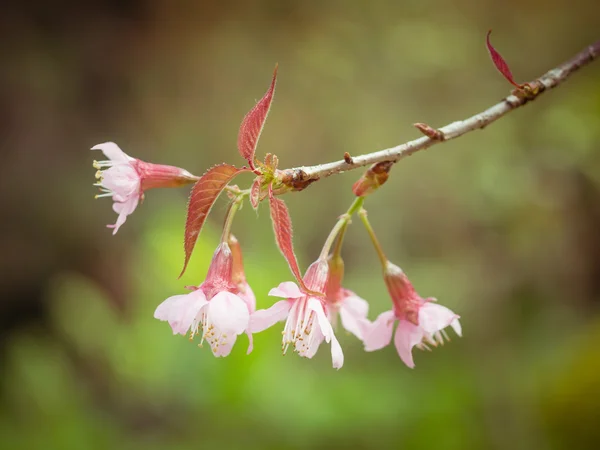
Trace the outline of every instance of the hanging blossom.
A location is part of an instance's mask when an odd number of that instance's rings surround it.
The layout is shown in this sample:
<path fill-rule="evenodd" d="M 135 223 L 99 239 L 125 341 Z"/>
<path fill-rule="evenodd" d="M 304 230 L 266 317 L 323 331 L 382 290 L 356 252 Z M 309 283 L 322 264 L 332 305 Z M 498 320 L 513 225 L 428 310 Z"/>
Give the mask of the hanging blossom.
<path fill-rule="evenodd" d="M 283 333 L 282 350 L 285 355 L 289 346 L 293 345 L 295 350 L 301 357 L 312 358 L 316 353 L 319 346 L 324 340 L 331 345 L 332 363 L 334 368 L 338 369 L 342 367 L 344 359 L 343 353 L 334 333 L 325 311 L 323 300 L 319 297 L 303 293 L 294 282 L 283 282 L 277 287 L 270 290 L 269 295 L 284 298 L 266 310 L 259 310 L 252 314 L 250 321 L 250 330 L 254 333 L 262 331 L 278 322 L 286 320 Z M 325 260 L 317 260 L 307 270 L 303 278 L 307 287 L 313 291 L 324 293 L 326 287 L 328 275 L 328 266 Z"/>
<path fill-rule="evenodd" d="M 341 286 L 344 273 L 344 264 L 343 259 L 339 256 L 334 256 L 329 259 L 329 276 L 327 286 L 326 295 L 328 314 L 329 319 L 335 329 L 337 325 L 337 319 L 339 314 L 343 328 L 355 335 L 358 339 L 363 340 L 365 331 L 369 329 L 371 323 L 367 318 L 369 306 L 366 301 L 353 292 Z"/>
<path fill-rule="evenodd" d="M 236 281 L 240 279 L 239 271 L 235 280 L 233 275 L 234 257 L 228 244 L 224 242 L 217 247 L 205 280 L 189 294 L 172 296 L 159 305 L 154 313 L 154 317 L 163 321 L 168 321 L 174 334 L 186 335 L 189 331 L 191 341 L 196 334 L 202 334 L 200 346 L 206 339 L 215 357 L 226 356 L 230 353 L 238 335 L 244 333 L 248 328 L 250 314 L 254 306 L 254 295 L 246 282 L 246 290 L 242 293 Z M 247 352 L 252 351 L 252 340 Z"/>
<path fill-rule="evenodd" d="M 142 202 L 146 190 L 159 187 L 177 187 L 198 181 L 198 179 L 186 170 L 172 166 L 149 163 L 131 157 L 124 153 L 113 141 L 93 146 L 91 150 L 101 150 L 108 159 L 104 161 L 94 161 L 93 166 L 97 169 L 96 176 L 98 181 L 94 184 L 103 192 L 95 197 L 110 197 L 114 200 L 113 209 L 118 215 L 115 225 L 106 225 L 113 230 L 113 236 L 125 222 L 128 215 L 132 214 L 141 200 Z"/>
<path fill-rule="evenodd" d="M 397 266 L 388 261 L 384 274 L 384 278 L 393 303 L 393 309 L 380 314 L 365 334 L 364 341 L 366 351 L 372 351 L 380 349 L 386 346 L 391 342 L 394 322 L 398 321 L 394 342 L 398 353 L 402 361 L 410 368 L 415 368 L 412 353 L 413 347 L 430 350 L 430 346 L 443 345 L 444 339 L 450 340 L 444 328 L 451 326 L 459 337 L 462 332 L 458 315 L 447 308 L 435 303 L 436 299 L 432 298 L 423 299 L 418 294 L 402 270 Z"/>

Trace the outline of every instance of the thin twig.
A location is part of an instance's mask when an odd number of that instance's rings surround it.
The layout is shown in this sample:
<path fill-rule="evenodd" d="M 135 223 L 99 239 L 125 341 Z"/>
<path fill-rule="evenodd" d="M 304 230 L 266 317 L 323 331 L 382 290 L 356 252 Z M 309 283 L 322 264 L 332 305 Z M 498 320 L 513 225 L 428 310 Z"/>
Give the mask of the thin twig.
<path fill-rule="evenodd" d="M 312 166 L 304 166 L 279 171 L 282 183 L 290 187 L 294 190 L 302 190 L 315 181 L 336 174 L 385 161 L 396 162 L 418 151 L 426 149 L 436 144 L 454 139 L 474 130 L 481 129 L 492 123 L 512 111 L 526 104 L 540 95 L 546 90 L 554 88 L 563 82 L 575 71 L 593 61 L 600 53 L 600 40 L 586 48 L 570 60 L 529 83 L 529 89 L 519 90 L 514 91 L 500 102 L 484 111 L 462 121 L 457 121 L 436 130 L 425 125 L 425 130 L 431 130 L 437 134 L 432 137 L 424 136 L 394 147 L 329 163 Z"/>

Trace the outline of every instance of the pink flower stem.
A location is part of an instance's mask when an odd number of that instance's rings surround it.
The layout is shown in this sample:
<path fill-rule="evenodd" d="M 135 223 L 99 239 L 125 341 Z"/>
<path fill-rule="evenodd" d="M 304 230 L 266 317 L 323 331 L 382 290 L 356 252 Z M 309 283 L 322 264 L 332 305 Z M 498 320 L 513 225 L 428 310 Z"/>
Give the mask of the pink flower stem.
<path fill-rule="evenodd" d="M 385 271 L 388 263 L 388 260 L 383 250 L 367 217 L 367 211 L 362 207 L 358 213 L 369 235 L 377 253 L 382 265 L 382 267 Z"/>
<path fill-rule="evenodd" d="M 329 235 L 324 245 L 320 255 L 320 259 L 326 260 L 328 256 L 334 241 L 339 233 L 341 238 L 343 238 L 343 234 L 347 225 L 349 222 L 352 215 L 356 213 L 360 209 L 361 209 L 364 202 L 364 197 L 357 197 L 352 204 L 345 214 L 342 215 L 334 226 Z M 338 244 L 341 251 L 341 242 L 338 241 Z"/>

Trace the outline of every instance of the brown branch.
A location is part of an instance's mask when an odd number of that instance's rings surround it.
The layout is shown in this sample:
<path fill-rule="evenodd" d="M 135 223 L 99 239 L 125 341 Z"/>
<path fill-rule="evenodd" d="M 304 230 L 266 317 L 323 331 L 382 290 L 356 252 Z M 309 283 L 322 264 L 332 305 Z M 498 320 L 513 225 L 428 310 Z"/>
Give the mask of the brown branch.
<path fill-rule="evenodd" d="M 313 166 L 306 166 L 282 170 L 279 174 L 282 183 L 294 190 L 302 190 L 312 183 L 328 176 L 386 161 L 394 163 L 405 157 L 436 144 L 454 139 L 474 130 L 481 129 L 492 123 L 512 111 L 526 104 L 540 95 L 547 90 L 555 87 L 562 83 L 574 72 L 593 61 L 600 53 L 600 41 L 597 41 L 579 53 L 570 60 L 555 68 L 530 83 L 524 83 L 524 89 L 514 90 L 511 94 L 495 105 L 480 113 L 461 121 L 457 121 L 438 129 L 433 128 L 424 124 L 415 124 L 418 129 L 427 135 L 394 147 L 358 156 L 346 157 L 342 160 Z"/>

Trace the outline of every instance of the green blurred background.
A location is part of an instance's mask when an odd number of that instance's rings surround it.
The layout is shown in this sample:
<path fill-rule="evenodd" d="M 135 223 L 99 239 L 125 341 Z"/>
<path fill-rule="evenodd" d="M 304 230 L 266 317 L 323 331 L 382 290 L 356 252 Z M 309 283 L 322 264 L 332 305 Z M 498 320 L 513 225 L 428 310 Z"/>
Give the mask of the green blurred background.
<path fill-rule="evenodd" d="M 91 146 L 113 139 L 128 153 L 145 160 L 181 166 L 197 174 L 218 162 L 242 163 L 235 146 L 240 119 L 266 91 L 275 62 L 280 67 L 275 101 L 257 151 L 277 153 L 283 167 L 316 164 L 393 146 L 418 136 L 414 121 L 440 126 L 483 110 L 507 94 L 511 88 L 493 68 L 484 45 L 486 30 L 494 28 L 493 43 L 509 62 L 518 81 L 532 80 L 600 37 L 600 6 L 596 0 L 547 1 L 328 1 L 227 0 L 216 2 L 146 0 L 5 2 L 0 17 L 2 68 L 0 72 L 0 208 L 0 445 L 2 449 L 358 449 L 407 448 L 464 449 L 597 449 L 600 435 L 600 62 L 587 67 L 558 89 L 487 128 L 399 162 L 386 186 L 367 201 L 370 217 L 391 259 L 405 269 L 422 296 L 434 296 L 461 315 L 465 337 L 427 354 L 415 351 L 416 369 L 404 367 L 393 347 L 367 354 L 353 336 L 338 332 L 347 359 L 341 371 L 332 370 L 328 345 L 312 361 L 280 353 L 280 326 L 255 336 L 255 352 L 246 357 L 244 335 L 227 359 L 217 359 L 152 318 L 156 304 L 202 280 L 217 240 L 225 205 L 219 202 L 200 239 L 186 275 L 177 281 L 183 258 L 182 245 L 187 189 L 151 192 L 115 238 L 104 225 L 116 220 L 108 200 L 94 200 Z M 351 186 L 361 170 L 323 180 L 303 192 L 286 195 L 294 223 L 297 254 L 303 268 L 314 260 L 332 224 L 352 200 Z M 262 308 L 271 305 L 267 289 L 291 277 L 274 244 L 265 206 L 256 214 L 247 206 L 233 226 L 245 252 L 248 278 Z M 345 251 L 347 286 L 369 300 L 371 318 L 390 307 L 374 253 L 358 221 L 348 233 Z M 251 177 L 237 180 L 245 188 Z"/>

